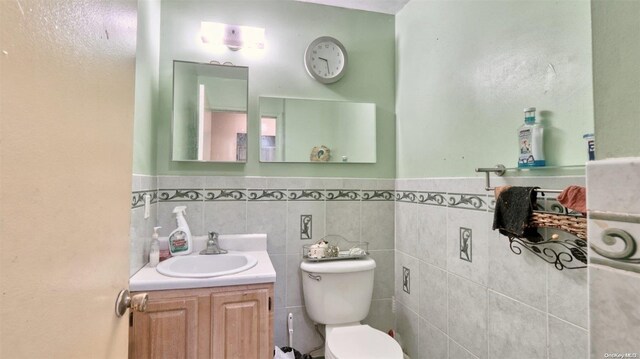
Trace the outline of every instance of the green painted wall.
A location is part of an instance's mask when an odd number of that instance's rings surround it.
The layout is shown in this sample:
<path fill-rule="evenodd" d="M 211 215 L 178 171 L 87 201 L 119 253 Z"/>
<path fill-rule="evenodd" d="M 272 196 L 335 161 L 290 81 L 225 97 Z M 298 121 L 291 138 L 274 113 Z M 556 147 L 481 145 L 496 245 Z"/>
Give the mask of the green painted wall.
<path fill-rule="evenodd" d="M 162 4 L 161 20 L 160 79 L 160 98 L 158 122 L 157 172 L 161 175 L 213 175 L 354 177 L 393 178 L 395 174 L 395 78 L 394 69 L 395 29 L 394 16 L 284 0 L 244 1 L 186 1 L 164 0 Z M 247 164 L 230 164 L 174 162 L 170 160 L 172 64 L 173 59 L 198 62 L 225 61 L 249 67 L 249 157 Z M 258 129 L 258 96 L 269 96 L 326 99 L 377 103 L 377 164 L 293 164 L 259 163 Z M 324 35 L 336 37 L 346 46 L 349 56 L 349 63 L 346 75 L 338 83 L 327 85 L 319 84 L 306 73 L 303 63 L 303 54 L 308 44 L 316 38 Z M 266 28 L 266 50 L 256 50 L 224 51 L 214 54 L 202 46 L 199 37 L 200 21 L 210 21 Z"/>
<path fill-rule="evenodd" d="M 546 157 L 549 165 L 568 165 L 583 164 L 586 160 L 586 146 L 581 135 L 593 131 L 590 3 L 586 1 L 414 1 L 409 2 L 396 16 L 397 98 L 396 108 L 397 124 L 397 177 L 474 176 L 474 167 L 490 167 L 497 163 L 512 167 L 516 165 L 518 150 L 516 132 L 523 120 L 523 108 L 533 106 L 550 113 L 544 124 L 546 128 Z"/>
<path fill-rule="evenodd" d="M 156 175 L 156 124 L 155 120 L 158 114 L 159 59 L 160 39 L 160 0 L 139 0 L 138 5 L 136 64 L 135 95 L 133 154 L 133 174 Z"/>
<path fill-rule="evenodd" d="M 596 155 L 598 159 L 617 157 L 640 156 L 640 1 L 599 1 L 591 2 L 592 17 L 594 98 L 596 141 Z"/>
<path fill-rule="evenodd" d="M 243 112 L 247 110 L 247 80 L 220 78 L 214 78 L 199 76 L 198 79 L 198 84 L 204 84 L 206 89 L 205 94 L 207 100 L 208 108 L 212 109 L 230 111 L 241 111 Z"/>

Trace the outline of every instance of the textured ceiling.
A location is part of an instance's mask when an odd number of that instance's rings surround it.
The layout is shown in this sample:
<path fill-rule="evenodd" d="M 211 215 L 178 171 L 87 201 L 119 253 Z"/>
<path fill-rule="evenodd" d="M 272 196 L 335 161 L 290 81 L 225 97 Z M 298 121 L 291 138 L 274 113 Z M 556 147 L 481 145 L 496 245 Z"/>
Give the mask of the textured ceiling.
<path fill-rule="evenodd" d="M 340 7 L 383 13 L 395 15 L 409 0 L 297 0 L 299 1 Z"/>

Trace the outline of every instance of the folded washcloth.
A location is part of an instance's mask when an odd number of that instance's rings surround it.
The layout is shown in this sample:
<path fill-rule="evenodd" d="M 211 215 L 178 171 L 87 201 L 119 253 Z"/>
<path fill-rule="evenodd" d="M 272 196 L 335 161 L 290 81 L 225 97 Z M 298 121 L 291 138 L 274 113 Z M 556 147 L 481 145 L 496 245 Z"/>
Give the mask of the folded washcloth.
<path fill-rule="evenodd" d="M 586 204 L 586 188 L 579 186 L 570 186 L 563 190 L 557 198 L 560 204 L 572 210 L 577 211 L 583 213 L 587 213 Z"/>
<path fill-rule="evenodd" d="M 498 229 L 501 234 L 510 237 L 524 238 L 532 242 L 538 242 L 543 240 L 542 236 L 537 232 L 537 228 L 529 226 L 529 220 L 532 214 L 533 209 L 537 208 L 537 193 L 533 190 L 538 187 L 514 187 L 506 186 L 496 188 L 496 202 L 494 215 L 493 230 Z"/>

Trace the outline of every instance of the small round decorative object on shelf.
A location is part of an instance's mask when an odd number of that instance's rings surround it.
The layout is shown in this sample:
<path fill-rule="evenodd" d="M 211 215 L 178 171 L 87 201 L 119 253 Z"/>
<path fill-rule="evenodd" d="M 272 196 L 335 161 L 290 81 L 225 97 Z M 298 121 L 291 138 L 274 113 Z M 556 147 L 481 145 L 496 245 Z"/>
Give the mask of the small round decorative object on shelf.
<path fill-rule="evenodd" d="M 310 156 L 310 161 L 315 162 L 328 162 L 330 158 L 330 149 L 327 147 L 323 145 L 319 146 L 317 146 L 313 147 Z"/>
<path fill-rule="evenodd" d="M 310 76 L 321 83 L 326 84 L 335 83 L 343 77 L 346 71 L 348 57 L 346 49 L 340 41 L 332 37 L 327 36 L 323 36 L 312 41 L 305 51 L 304 60 L 305 67 Z"/>

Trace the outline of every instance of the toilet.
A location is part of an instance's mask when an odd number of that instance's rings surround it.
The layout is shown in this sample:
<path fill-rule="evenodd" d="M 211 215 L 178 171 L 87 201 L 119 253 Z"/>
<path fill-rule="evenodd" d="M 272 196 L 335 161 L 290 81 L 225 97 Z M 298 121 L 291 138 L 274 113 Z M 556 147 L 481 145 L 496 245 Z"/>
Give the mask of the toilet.
<path fill-rule="evenodd" d="M 403 359 L 403 353 L 398 343 L 387 334 L 371 327 L 360 323 L 368 314 L 372 296 L 374 276 L 375 261 L 368 257 L 360 259 L 313 262 L 303 261 L 300 266 L 302 273 L 302 282 L 307 314 L 314 322 L 325 325 L 325 359 L 356 359 L 360 358 L 375 359 Z"/>

